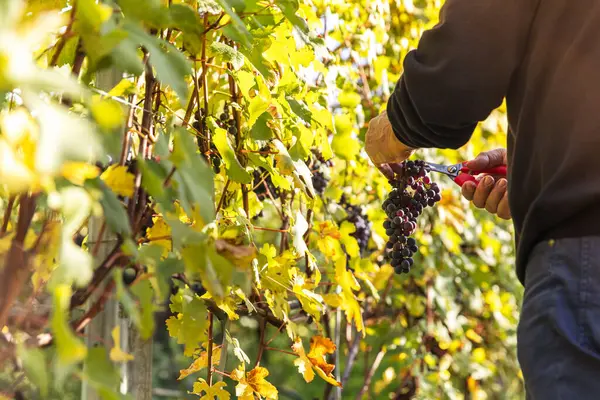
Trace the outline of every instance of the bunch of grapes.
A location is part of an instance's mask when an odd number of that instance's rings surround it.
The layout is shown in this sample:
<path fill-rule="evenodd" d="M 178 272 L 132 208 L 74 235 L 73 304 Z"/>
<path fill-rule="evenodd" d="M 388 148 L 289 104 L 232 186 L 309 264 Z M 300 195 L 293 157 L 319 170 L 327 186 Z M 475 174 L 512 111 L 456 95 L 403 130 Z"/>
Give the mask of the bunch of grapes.
<path fill-rule="evenodd" d="M 200 151 L 206 162 L 211 165 L 215 174 L 220 174 L 222 161 L 215 144 L 211 141 L 210 146 L 210 151 L 209 155 L 205 154 L 204 153 L 202 142 L 204 137 L 206 136 L 204 118 L 204 113 L 202 109 L 198 109 L 196 120 L 192 125 L 194 129 L 203 135 L 197 137 L 197 144 Z M 235 121 L 230 118 L 227 107 L 226 106 L 217 123 L 220 127 L 235 135 L 237 132 Z"/>
<path fill-rule="evenodd" d="M 428 177 L 429 167 L 422 161 L 405 161 L 402 165 L 402 173 L 398 175 L 390 182 L 394 188 L 383 203 L 383 208 L 388 217 L 384 223 L 384 227 L 389 238 L 387 245 L 387 254 L 396 273 L 408 273 L 414 262 L 412 257 L 418 250 L 415 239 L 411 237 L 417 226 L 417 217 L 423 212 L 424 208 L 434 206 L 441 198 L 439 186 Z"/>
<path fill-rule="evenodd" d="M 323 195 L 327 187 L 330 179 L 323 169 L 330 168 L 333 164 L 331 160 L 326 161 L 322 155 L 317 149 L 313 149 L 314 158 L 308 162 L 311 166 L 312 176 L 312 181 L 313 187 L 318 195 Z"/>
<path fill-rule="evenodd" d="M 347 220 L 355 225 L 356 229 L 354 233 L 350 234 L 357 240 L 360 251 L 362 254 L 367 248 L 369 240 L 371 236 L 371 223 L 363 212 L 362 207 L 350 204 L 344 195 L 343 195 L 340 201 L 340 205 L 345 209 L 348 215 Z"/>

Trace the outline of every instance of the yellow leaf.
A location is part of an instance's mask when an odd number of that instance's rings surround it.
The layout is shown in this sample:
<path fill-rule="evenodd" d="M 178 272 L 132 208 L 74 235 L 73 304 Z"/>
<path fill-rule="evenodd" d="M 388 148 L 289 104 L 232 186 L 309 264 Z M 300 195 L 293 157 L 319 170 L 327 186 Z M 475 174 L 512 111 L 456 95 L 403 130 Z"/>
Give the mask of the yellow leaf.
<path fill-rule="evenodd" d="M 102 99 L 98 96 L 94 96 L 91 103 L 91 114 L 101 127 L 108 130 L 115 129 L 121 126 L 124 121 L 124 114 L 121 106 L 116 101 L 109 99 Z"/>
<path fill-rule="evenodd" d="M 0 184 L 5 185 L 8 192 L 13 194 L 17 194 L 28 190 L 35 185 L 37 180 L 34 173 L 24 162 L 8 144 L 5 140 L 0 139 Z"/>
<path fill-rule="evenodd" d="M 331 307 L 335 308 L 339 307 L 342 303 L 342 299 L 340 295 L 331 293 L 327 293 L 322 295 L 324 302 Z"/>
<path fill-rule="evenodd" d="M 478 344 L 482 343 L 483 340 L 481 336 L 477 334 L 474 330 L 470 329 L 469 328 L 465 334 L 466 337 L 473 342 Z"/>
<path fill-rule="evenodd" d="M 186 369 L 180 370 L 180 375 L 178 379 L 179 380 L 183 379 L 193 373 L 200 371 L 208 366 L 208 351 L 203 351 L 198 358 L 196 358 L 192 364 Z M 221 350 L 220 346 L 213 344 L 213 349 L 211 359 L 211 363 L 213 366 L 219 364 L 221 355 Z M 206 348 L 209 344 L 204 344 Z"/>
<path fill-rule="evenodd" d="M 172 248 L 171 241 L 171 229 L 162 216 L 154 216 L 152 219 L 153 224 L 152 227 L 148 228 L 146 234 L 147 239 L 152 243 L 163 248 L 162 256 L 167 257 Z"/>
<path fill-rule="evenodd" d="M 110 351 L 109 355 L 111 360 L 115 362 L 125 362 L 130 361 L 134 359 L 133 355 L 127 353 L 123 351 L 120 345 L 120 326 L 115 326 L 111 333 L 112 338 L 114 343 L 114 347 Z"/>
<path fill-rule="evenodd" d="M 321 378 L 332 385 L 341 387 L 341 383 L 336 380 L 332 373 L 335 366 L 326 362 L 326 354 L 331 354 L 335 351 L 336 347 L 330 339 L 320 336 L 314 336 L 311 340 L 310 350 L 308 354 L 305 353 L 302 343 L 302 340 L 297 336 L 291 349 L 300 357 L 294 361 L 294 365 L 297 366 L 299 371 L 303 376 L 306 382 L 311 382 L 314 378 L 314 373 L 313 368 Z"/>
<path fill-rule="evenodd" d="M 230 395 L 224 388 L 228 385 L 224 382 L 218 382 L 211 386 L 210 387 L 204 379 L 200 378 L 193 386 L 193 394 L 200 396 L 200 400 L 230 400 Z"/>
<path fill-rule="evenodd" d="M 484 348 L 477 348 L 473 350 L 472 354 L 472 358 L 474 362 L 479 363 L 483 363 L 486 359 L 486 353 Z"/>
<path fill-rule="evenodd" d="M 235 311 L 237 308 L 237 303 L 235 299 L 231 297 L 225 297 L 221 300 L 216 300 L 216 305 L 227 314 L 230 320 L 239 320 L 239 315 Z"/>
<path fill-rule="evenodd" d="M 342 287 L 342 292 L 340 295 L 343 299 L 341 306 L 345 312 L 348 322 L 354 321 L 355 324 L 358 331 L 365 334 L 362 316 L 362 311 L 353 291 L 360 289 L 360 286 L 352 273 L 346 269 L 346 257 L 340 257 L 335 261 L 336 269 L 335 275 L 337 283 Z"/>
<path fill-rule="evenodd" d="M 105 170 L 100 177 L 106 184 L 110 188 L 118 195 L 126 197 L 133 197 L 134 185 L 135 176 L 127 171 L 127 167 L 118 165 L 112 165 Z"/>
<path fill-rule="evenodd" d="M 61 171 L 61 175 L 72 183 L 76 185 L 83 186 L 84 182 L 88 179 L 93 179 L 99 176 L 101 172 L 99 168 L 94 165 L 88 163 L 80 162 L 70 162 L 68 161 L 63 164 Z"/>
<path fill-rule="evenodd" d="M 313 370 L 311 361 L 307 357 L 303 347 L 301 338 L 297 337 L 292 345 L 292 349 L 299 357 L 294 361 L 294 365 L 298 367 L 298 370 L 302 375 L 306 382 L 311 382 L 314 378 L 315 375 Z"/>
<path fill-rule="evenodd" d="M 246 374 L 243 365 L 234 370 L 231 374 L 231 378 L 239 382 L 236 388 L 236 393 L 238 399 L 247 400 L 254 400 L 255 394 L 263 397 L 268 400 L 274 400 L 278 399 L 278 392 L 276 388 L 265 379 L 269 374 L 269 371 L 265 368 L 258 366 Z"/>

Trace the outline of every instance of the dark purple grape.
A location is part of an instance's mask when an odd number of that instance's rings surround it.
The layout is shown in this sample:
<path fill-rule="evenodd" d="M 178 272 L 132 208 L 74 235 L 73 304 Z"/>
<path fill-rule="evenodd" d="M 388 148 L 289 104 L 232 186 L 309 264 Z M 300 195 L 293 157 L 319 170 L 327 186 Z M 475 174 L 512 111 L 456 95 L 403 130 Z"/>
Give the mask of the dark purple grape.
<path fill-rule="evenodd" d="M 409 250 L 414 253 L 417 253 L 418 251 L 418 247 L 415 245 L 411 245 L 413 246 L 409 246 Z"/>
<path fill-rule="evenodd" d="M 390 228 L 391 226 L 391 221 L 389 220 L 385 220 L 383 224 L 383 226 L 386 230 Z"/>

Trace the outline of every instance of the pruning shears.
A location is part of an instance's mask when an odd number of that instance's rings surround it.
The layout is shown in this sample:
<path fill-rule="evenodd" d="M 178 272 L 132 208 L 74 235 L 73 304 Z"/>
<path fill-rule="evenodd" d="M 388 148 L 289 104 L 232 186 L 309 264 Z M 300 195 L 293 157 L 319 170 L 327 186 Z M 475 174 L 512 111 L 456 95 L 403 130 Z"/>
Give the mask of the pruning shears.
<path fill-rule="evenodd" d="M 475 177 L 478 175 L 482 174 L 506 177 L 507 173 L 507 166 L 503 165 L 482 170 L 472 170 L 466 166 L 467 162 L 450 165 L 442 165 L 433 163 L 425 162 L 426 166 L 428 166 L 431 171 L 442 173 L 448 176 L 457 184 L 461 187 L 467 182 L 473 182 L 477 185 L 479 182 Z"/>

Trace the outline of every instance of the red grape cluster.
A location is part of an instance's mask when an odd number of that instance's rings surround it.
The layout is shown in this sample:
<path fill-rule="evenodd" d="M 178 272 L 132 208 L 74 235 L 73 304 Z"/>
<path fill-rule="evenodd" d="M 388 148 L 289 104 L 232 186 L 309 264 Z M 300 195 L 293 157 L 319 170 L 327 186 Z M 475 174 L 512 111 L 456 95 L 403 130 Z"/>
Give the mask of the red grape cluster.
<path fill-rule="evenodd" d="M 388 197 L 383 203 L 383 208 L 388 217 L 384 223 L 384 227 L 389 238 L 386 247 L 387 255 L 391 261 L 389 261 L 397 274 L 408 273 L 414 262 L 412 257 L 419 250 L 414 238 L 410 237 L 415 231 L 417 224 L 417 217 L 423 212 L 424 208 L 434 206 L 441 198 L 439 186 L 428 177 L 429 167 L 422 161 L 405 161 L 402 165 L 402 171 L 390 182 L 393 188 Z"/>

